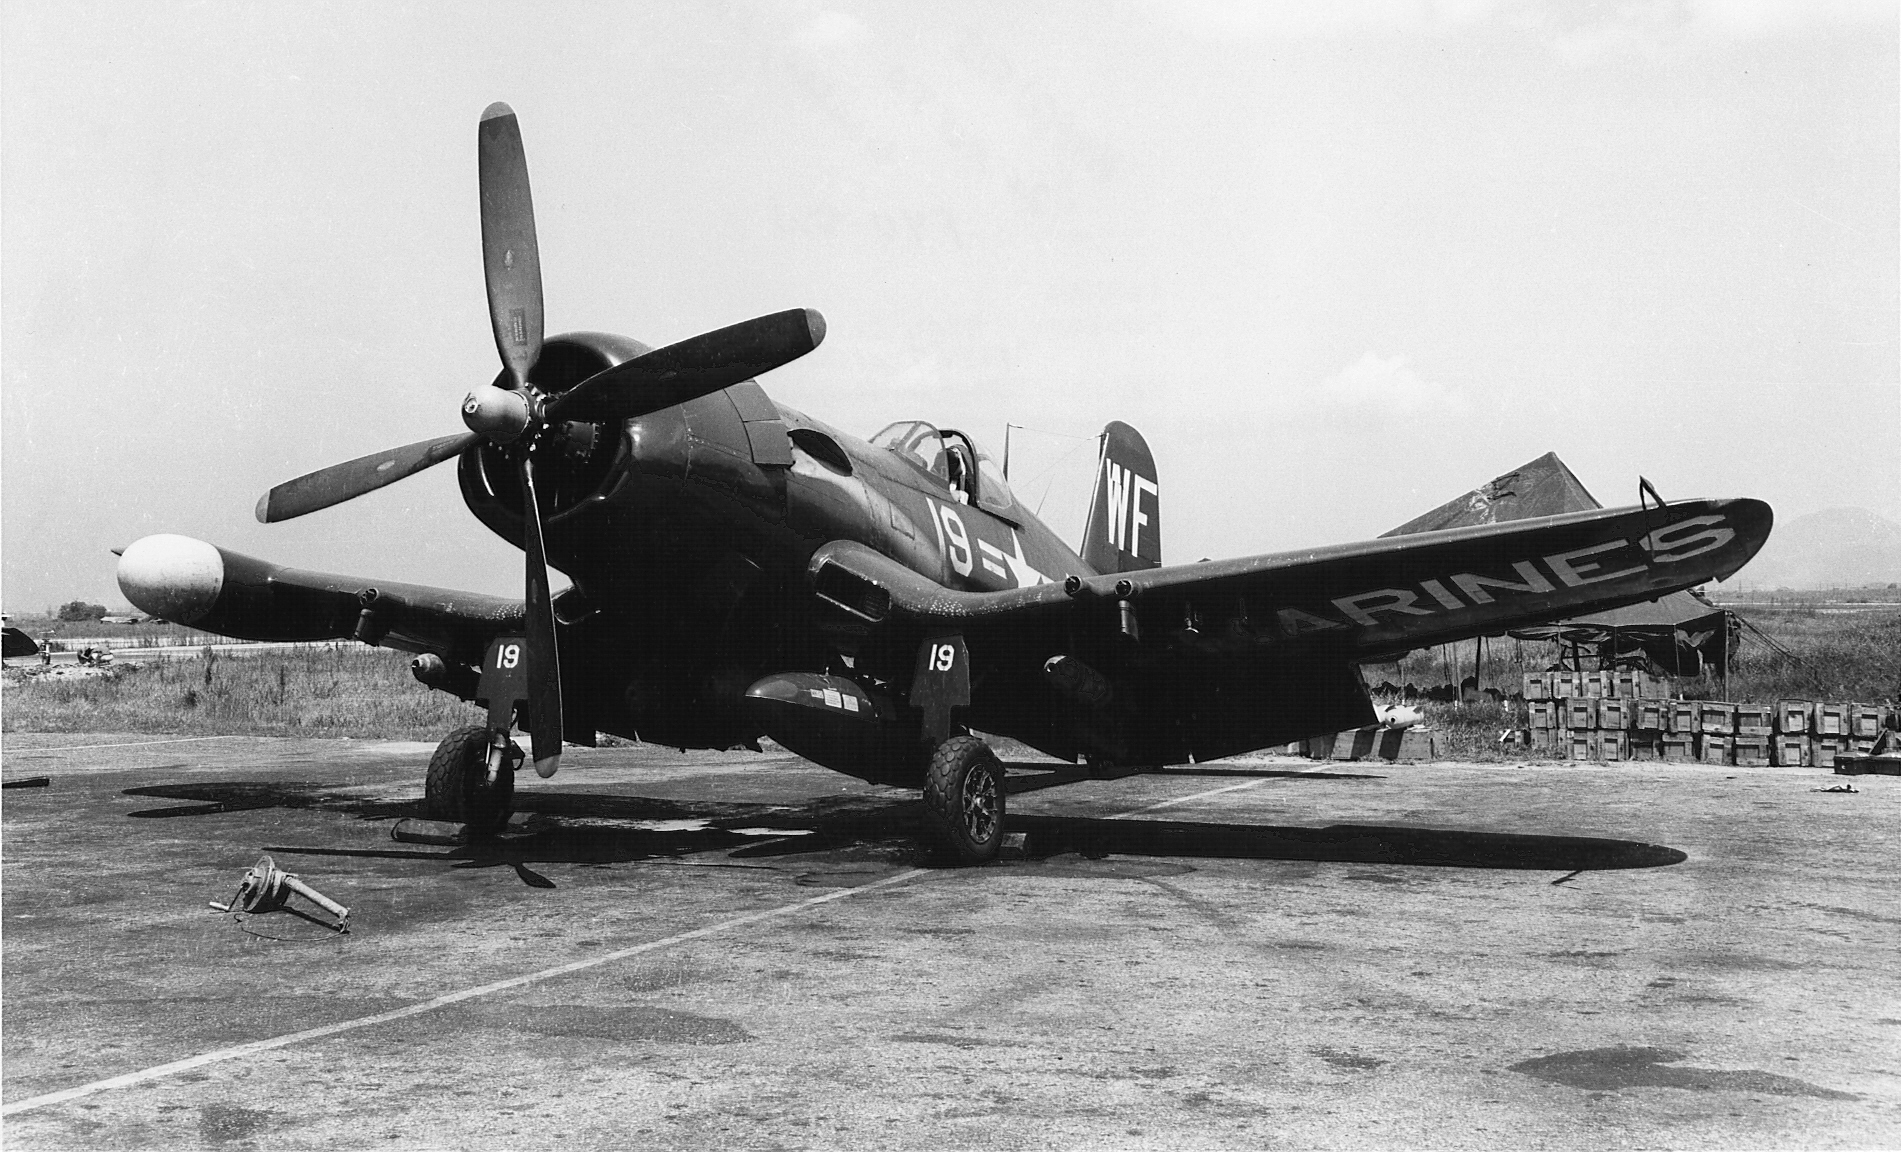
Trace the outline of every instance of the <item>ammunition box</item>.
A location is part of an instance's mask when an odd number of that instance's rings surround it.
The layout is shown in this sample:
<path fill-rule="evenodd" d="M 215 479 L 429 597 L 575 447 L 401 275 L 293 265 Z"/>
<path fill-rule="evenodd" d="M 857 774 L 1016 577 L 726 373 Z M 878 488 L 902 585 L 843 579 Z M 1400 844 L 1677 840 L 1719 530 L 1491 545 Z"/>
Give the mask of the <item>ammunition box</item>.
<path fill-rule="evenodd" d="M 1841 703 L 1817 702 L 1812 713 L 1811 733 L 1818 737 L 1841 737 L 1849 734 L 1848 728 L 1847 705 Z"/>
<path fill-rule="evenodd" d="M 1859 739 L 1873 739 L 1878 737 L 1883 726 L 1885 709 L 1877 704 L 1852 703 L 1847 705 L 1846 723 L 1847 727 L 1847 735 Z"/>
<path fill-rule="evenodd" d="M 1730 703 L 1705 701 L 1698 704 L 1697 711 L 1697 729 L 1700 733 L 1712 735 L 1728 736 L 1734 734 L 1736 706 Z"/>
<path fill-rule="evenodd" d="M 1641 732 L 1660 733 L 1668 730 L 1669 716 L 1669 704 L 1665 701 L 1646 699 L 1639 699 L 1632 702 L 1631 728 Z"/>
<path fill-rule="evenodd" d="M 1693 735 L 1697 730 L 1698 703 L 1694 701 L 1673 701 L 1669 704 L 1667 732 L 1685 735 Z"/>
<path fill-rule="evenodd" d="M 1804 700 L 1784 700 L 1778 702 L 1776 713 L 1776 728 L 1779 733 L 1793 735 L 1806 735 L 1811 727 L 1810 718 L 1814 706 L 1812 702 Z"/>
<path fill-rule="evenodd" d="M 1740 704 L 1736 706 L 1734 734 L 1738 736 L 1767 737 L 1773 735 L 1773 726 L 1775 718 L 1775 710 L 1769 706 L 1752 704 Z"/>

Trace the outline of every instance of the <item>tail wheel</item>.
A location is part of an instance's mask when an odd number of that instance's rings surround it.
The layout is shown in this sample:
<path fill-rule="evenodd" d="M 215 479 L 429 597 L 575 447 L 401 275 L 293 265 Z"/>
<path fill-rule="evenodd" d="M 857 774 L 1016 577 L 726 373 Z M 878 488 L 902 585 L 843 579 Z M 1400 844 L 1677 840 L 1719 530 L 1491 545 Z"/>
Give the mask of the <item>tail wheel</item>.
<path fill-rule="evenodd" d="M 514 787 L 514 768 L 524 758 L 520 748 L 511 743 L 509 763 L 490 785 L 487 764 L 490 741 L 488 729 L 478 725 L 455 730 L 439 744 L 429 764 L 425 784 L 425 815 L 430 819 L 466 824 L 471 835 L 491 835 L 502 831 L 511 812 Z"/>
<path fill-rule="evenodd" d="M 924 791 L 924 821 L 927 843 L 946 863 L 968 865 L 985 863 L 997 859 L 1003 839 L 1005 810 L 1004 768 L 989 746 L 977 737 L 962 734 L 943 741 L 934 751 L 926 775 Z"/>

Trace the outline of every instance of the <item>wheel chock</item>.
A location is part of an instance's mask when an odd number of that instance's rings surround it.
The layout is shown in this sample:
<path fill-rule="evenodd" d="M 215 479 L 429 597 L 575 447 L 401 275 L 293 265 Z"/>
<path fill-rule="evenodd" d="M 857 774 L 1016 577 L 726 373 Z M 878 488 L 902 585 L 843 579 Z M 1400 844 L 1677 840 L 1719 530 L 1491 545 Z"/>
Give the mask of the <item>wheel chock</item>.
<path fill-rule="evenodd" d="M 390 829 L 391 838 L 397 842 L 452 846 L 458 846 L 468 843 L 467 824 L 448 821 L 438 821 L 415 818 L 406 818 L 396 822 Z"/>

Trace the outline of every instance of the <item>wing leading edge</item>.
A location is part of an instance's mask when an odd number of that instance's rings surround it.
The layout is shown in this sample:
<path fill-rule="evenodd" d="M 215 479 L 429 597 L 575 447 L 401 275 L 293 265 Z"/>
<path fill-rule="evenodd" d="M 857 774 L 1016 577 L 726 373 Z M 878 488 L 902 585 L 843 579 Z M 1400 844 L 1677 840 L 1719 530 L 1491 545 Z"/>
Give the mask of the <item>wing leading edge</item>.
<path fill-rule="evenodd" d="M 1086 752 L 1124 762 L 1161 763 L 1208 759 L 1370 721 L 1371 711 L 1352 665 L 1446 642 L 1646 601 L 1735 572 L 1761 547 L 1772 525 L 1771 509 L 1755 500 L 1714 500 L 1568 514 L 1294 552 L 1090 577 L 997 593 L 954 592 L 859 544 L 835 541 L 816 552 L 808 572 L 817 596 L 895 640 L 957 633 L 968 642 L 973 672 L 973 724 L 1007 721 L 1013 734 L 1059 756 Z"/>
<path fill-rule="evenodd" d="M 1752 557 L 1769 535 L 1773 512 L 1760 500 L 1685 500 L 1660 508 L 1599 510 L 1322 548 L 1108 575 L 996 593 L 964 593 L 947 589 L 860 545 L 836 541 L 815 553 L 809 572 L 818 595 L 875 618 L 886 612 L 934 627 L 1014 630 L 1076 610 L 1128 601 L 1147 636 L 1193 647 L 1276 647 L 1322 640 L 1327 648 L 1365 659 L 1647 600 L 1732 574 Z"/>
<path fill-rule="evenodd" d="M 125 549 L 118 567 L 118 582 L 127 599 L 150 615 L 235 638 L 274 641 L 348 639 L 419 653 L 432 653 L 464 665 L 479 665 L 491 638 L 524 628 L 523 602 L 473 593 L 288 568 L 182 536 L 160 535 L 143 538 Z"/>

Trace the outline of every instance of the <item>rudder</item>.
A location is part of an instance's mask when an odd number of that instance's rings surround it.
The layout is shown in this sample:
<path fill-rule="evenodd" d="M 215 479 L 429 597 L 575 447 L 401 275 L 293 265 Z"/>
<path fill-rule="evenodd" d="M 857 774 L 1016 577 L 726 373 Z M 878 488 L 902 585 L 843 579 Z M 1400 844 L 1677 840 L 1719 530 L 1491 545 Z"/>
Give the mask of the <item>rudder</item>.
<path fill-rule="evenodd" d="M 1125 423 L 1113 421 L 1106 426 L 1101 437 L 1102 446 L 1081 553 L 1082 558 L 1099 573 L 1124 572 L 1161 566 L 1161 537 L 1157 472 L 1150 450 L 1140 433 Z"/>

